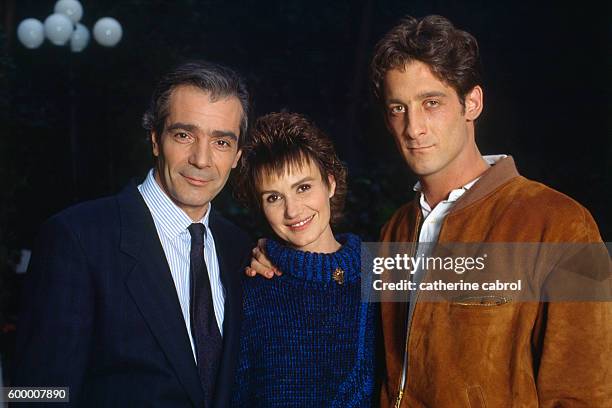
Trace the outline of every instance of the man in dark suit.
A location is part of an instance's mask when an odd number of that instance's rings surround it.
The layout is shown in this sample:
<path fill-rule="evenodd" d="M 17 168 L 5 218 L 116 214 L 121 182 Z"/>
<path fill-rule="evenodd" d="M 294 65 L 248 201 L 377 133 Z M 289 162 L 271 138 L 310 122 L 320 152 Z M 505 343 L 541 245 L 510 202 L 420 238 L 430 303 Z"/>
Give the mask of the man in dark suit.
<path fill-rule="evenodd" d="M 238 348 L 242 304 L 240 279 L 250 253 L 250 241 L 245 233 L 211 210 L 211 201 L 225 185 L 231 169 L 236 167 L 247 128 L 248 96 L 244 83 L 236 73 L 219 65 L 194 61 L 180 66 L 161 79 L 142 122 L 150 135 L 155 164 L 142 184 L 128 186 L 118 195 L 80 204 L 55 215 L 43 226 L 28 274 L 24 304 L 18 328 L 15 386 L 69 387 L 70 404 L 77 406 L 102 406 L 225 407 L 229 404 Z"/>

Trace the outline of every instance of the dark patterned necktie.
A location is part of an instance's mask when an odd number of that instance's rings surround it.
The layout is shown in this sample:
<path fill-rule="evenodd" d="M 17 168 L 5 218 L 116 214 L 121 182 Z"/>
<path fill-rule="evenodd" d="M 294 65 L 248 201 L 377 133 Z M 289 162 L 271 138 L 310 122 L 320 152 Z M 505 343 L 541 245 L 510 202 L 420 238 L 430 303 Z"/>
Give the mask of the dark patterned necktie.
<path fill-rule="evenodd" d="M 206 407 L 211 407 L 217 374 L 222 348 L 222 339 L 215 316 L 210 282 L 204 256 L 204 237 L 206 230 L 205 226 L 199 222 L 190 225 L 188 229 L 191 236 L 190 265 L 190 318 L 191 332 L 196 352 L 198 373 L 205 393 Z"/>

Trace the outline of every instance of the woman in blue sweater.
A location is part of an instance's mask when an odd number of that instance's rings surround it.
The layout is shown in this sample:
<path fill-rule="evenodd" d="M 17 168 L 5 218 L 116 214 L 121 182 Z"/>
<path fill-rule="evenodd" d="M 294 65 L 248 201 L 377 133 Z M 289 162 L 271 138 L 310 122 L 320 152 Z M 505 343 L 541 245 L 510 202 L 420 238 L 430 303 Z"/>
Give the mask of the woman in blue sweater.
<path fill-rule="evenodd" d="M 360 239 L 354 234 L 334 235 L 329 223 L 339 219 L 346 192 L 346 169 L 337 156 L 330 140 L 310 121 L 298 114 L 274 113 L 262 117 L 255 123 L 250 140 L 243 148 L 236 192 L 241 201 L 263 213 L 277 239 L 267 239 L 266 254 L 283 275 L 269 280 L 259 276 L 244 279 L 244 314 L 239 361 L 233 403 L 234 407 L 371 407 L 374 384 L 374 366 L 375 304 L 361 297 L 360 264 Z"/>

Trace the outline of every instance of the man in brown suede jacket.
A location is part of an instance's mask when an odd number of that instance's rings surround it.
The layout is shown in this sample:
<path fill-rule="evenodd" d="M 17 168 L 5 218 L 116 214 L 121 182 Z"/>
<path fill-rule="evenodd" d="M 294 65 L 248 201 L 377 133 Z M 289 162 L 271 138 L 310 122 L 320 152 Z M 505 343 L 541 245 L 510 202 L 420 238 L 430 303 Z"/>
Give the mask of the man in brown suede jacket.
<path fill-rule="evenodd" d="M 386 34 L 376 47 L 371 67 L 374 91 L 383 106 L 385 122 L 408 166 L 418 177 L 416 198 L 399 209 L 382 229 L 381 242 L 578 243 L 601 242 L 599 231 L 589 212 L 574 200 L 546 186 L 520 176 L 511 156 L 482 156 L 475 142 L 474 122 L 483 110 L 483 94 L 478 69 L 479 59 L 477 41 L 468 33 L 457 29 L 444 17 L 429 16 L 419 20 L 408 17 Z M 507 302 L 486 304 L 418 302 L 387 302 L 381 304 L 385 362 L 385 373 L 381 393 L 381 407 L 612 407 L 612 302 Z"/>

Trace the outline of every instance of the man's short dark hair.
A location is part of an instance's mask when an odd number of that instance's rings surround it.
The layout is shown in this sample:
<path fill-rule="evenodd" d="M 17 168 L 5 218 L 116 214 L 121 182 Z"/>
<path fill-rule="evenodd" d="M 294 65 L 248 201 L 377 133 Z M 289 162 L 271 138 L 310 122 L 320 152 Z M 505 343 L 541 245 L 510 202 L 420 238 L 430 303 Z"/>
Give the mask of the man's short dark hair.
<path fill-rule="evenodd" d="M 430 15 L 419 20 L 410 16 L 403 18 L 398 25 L 392 28 L 376 45 L 370 68 L 372 86 L 375 96 L 381 101 L 384 97 L 383 85 L 385 74 L 392 69 L 402 69 L 407 64 L 413 61 L 419 61 L 428 65 L 434 75 L 440 80 L 454 89 L 458 94 L 462 105 L 468 92 L 481 82 L 479 51 L 476 39 L 470 34 L 454 27 L 450 21 L 442 16 Z"/>
<path fill-rule="evenodd" d="M 244 146 L 234 190 L 237 199 L 247 206 L 253 209 L 261 209 L 261 198 L 260 193 L 263 177 L 269 175 L 282 176 L 288 168 L 299 168 L 310 161 L 319 169 L 323 182 L 330 188 L 328 177 L 333 175 L 336 185 L 334 196 L 330 199 L 331 223 L 337 223 L 341 217 L 347 191 L 347 168 L 340 160 L 337 155 L 332 142 L 323 131 L 303 115 L 295 113 L 271 113 L 257 119 L 251 131 L 248 143 Z"/>
<path fill-rule="evenodd" d="M 228 97 L 236 97 L 240 102 L 242 109 L 238 147 L 242 146 L 248 130 L 249 104 L 249 95 L 245 82 L 242 77 L 233 70 L 219 64 L 199 60 L 184 63 L 178 66 L 163 76 L 156 85 L 148 108 L 143 117 L 142 124 L 149 135 L 154 131 L 159 137 L 163 133 L 165 121 L 169 113 L 169 102 L 173 90 L 180 86 L 193 86 L 209 94 L 212 102 Z"/>

